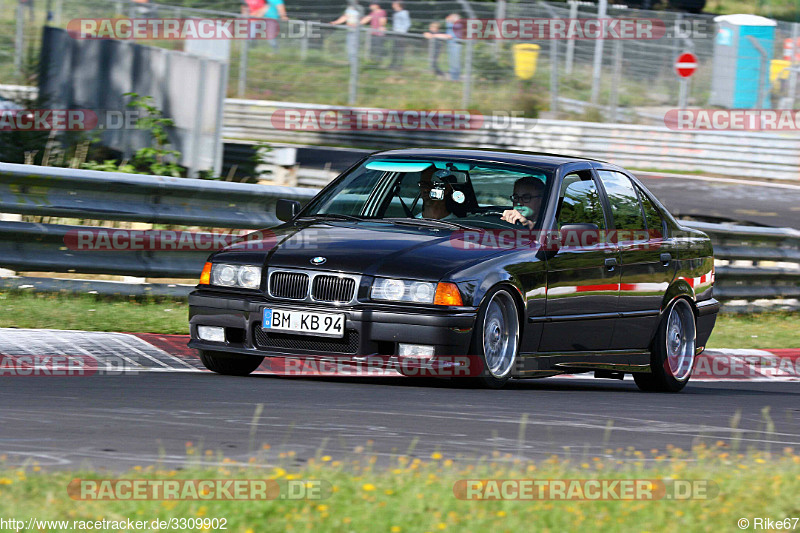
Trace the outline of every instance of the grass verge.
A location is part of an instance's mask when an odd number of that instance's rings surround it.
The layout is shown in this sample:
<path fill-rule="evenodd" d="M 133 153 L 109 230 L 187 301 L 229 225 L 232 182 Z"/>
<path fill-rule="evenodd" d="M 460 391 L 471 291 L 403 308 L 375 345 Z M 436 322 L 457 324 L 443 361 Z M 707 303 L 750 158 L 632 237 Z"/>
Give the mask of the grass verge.
<path fill-rule="evenodd" d="M 85 330 L 92 331 L 110 331 L 188 334 L 188 305 L 184 300 L 166 299 L 129 299 L 109 298 L 91 295 L 41 294 L 13 291 L 0 292 L 0 323 L 4 327 Z"/>
<path fill-rule="evenodd" d="M 89 295 L 37 294 L 26 292 L 6 291 L 0 293 L 0 323 L 5 327 L 61 329 L 72 329 L 94 331 L 113 331 L 146 332 L 169 334 L 188 334 L 188 306 L 185 301 L 172 299 L 113 299 Z M 771 312 L 748 315 L 719 315 L 716 325 L 708 344 L 708 348 L 800 348 L 800 312 Z"/>
<path fill-rule="evenodd" d="M 788 447 L 771 454 L 763 451 L 738 453 L 722 440 L 713 445 L 701 443 L 688 452 L 669 446 L 663 451 L 608 450 L 600 457 L 567 458 L 555 456 L 538 462 L 518 461 L 498 453 L 469 465 L 434 454 L 424 459 L 399 456 L 387 467 L 376 467 L 377 457 L 366 452 L 355 455 L 355 460 L 336 461 L 326 454 L 295 470 L 287 465 L 294 454 L 283 452 L 277 466 L 256 457 L 241 466 L 209 451 L 202 453 L 187 443 L 188 456 L 221 461 L 218 467 L 190 466 L 179 471 L 150 466 L 115 475 L 90 471 L 44 471 L 33 463 L 22 468 L 0 467 L 0 515 L 6 518 L 73 521 L 225 518 L 228 532 L 296 531 L 383 531 L 397 533 L 411 531 L 524 531 L 532 528 L 538 531 L 677 531 L 736 531 L 738 519 L 747 518 L 752 526 L 755 517 L 798 517 L 800 509 L 796 495 L 800 492 L 800 456 Z M 69 498 L 66 486 L 75 479 L 271 479 L 298 484 L 315 482 L 326 487 L 324 499 L 276 499 L 268 501 L 151 501 L 82 501 Z M 455 483 L 462 480 L 508 479 L 561 480 L 588 479 L 689 480 L 702 482 L 708 492 L 686 499 L 592 501 L 553 499 L 479 501 L 459 499 L 454 494 Z M 72 529 L 51 524 L 48 531 L 67 531 Z"/>

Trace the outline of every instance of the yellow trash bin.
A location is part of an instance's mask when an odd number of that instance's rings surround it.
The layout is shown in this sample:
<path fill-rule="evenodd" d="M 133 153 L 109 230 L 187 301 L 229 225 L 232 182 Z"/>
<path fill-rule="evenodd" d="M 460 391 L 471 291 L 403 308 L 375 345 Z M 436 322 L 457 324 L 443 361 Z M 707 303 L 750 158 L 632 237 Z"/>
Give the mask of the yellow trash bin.
<path fill-rule="evenodd" d="M 540 46 L 535 44 L 517 44 L 512 47 L 513 51 L 515 75 L 520 79 L 531 79 L 535 73 Z"/>
<path fill-rule="evenodd" d="M 775 85 L 778 80 L 788 80 L 790 71 L 788 70 L 791 65 L 791 61 L 787 60 L 774 59 L 770 61 L 770 81 L 772 85 Z"/>

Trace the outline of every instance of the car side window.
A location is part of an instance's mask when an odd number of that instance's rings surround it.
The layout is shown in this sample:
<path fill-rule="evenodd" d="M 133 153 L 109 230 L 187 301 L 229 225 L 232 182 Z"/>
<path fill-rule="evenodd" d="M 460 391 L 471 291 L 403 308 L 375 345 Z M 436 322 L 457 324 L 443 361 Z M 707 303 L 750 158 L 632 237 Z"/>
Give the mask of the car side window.
<path fill-rule="evenodd" d="M 638 195 L 631 180 L 622 173 L 603 170 L 597 171 L 607 195 L 616 230 L 644 230 L 646 227 L 642 209 Z"/>
<path fill-rule="evenodd" d="M 602 204 L 596 185 L 588 172 L 568 174 L 562 182 L 557 218 L 559 227 L 569 224 L 586 223 L 595 223 L 599 229 L 606 229 Z"/>
<path fill-rule="evenodd" d="M 654 238 L 656 239 L 665 237 L 665 226 L 663 217 L 658 209 L 643 190 L 637 186 L 637 187 L 644 211 L 647 224 L 647 228 L 651 239 Z"/>

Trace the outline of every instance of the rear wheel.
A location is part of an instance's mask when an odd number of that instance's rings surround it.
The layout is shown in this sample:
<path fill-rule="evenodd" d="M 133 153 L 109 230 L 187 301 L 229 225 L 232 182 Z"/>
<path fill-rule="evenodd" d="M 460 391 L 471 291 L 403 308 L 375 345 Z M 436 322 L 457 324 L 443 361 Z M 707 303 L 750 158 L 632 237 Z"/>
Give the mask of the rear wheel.
<path fill-rule="evenodd" d="M 696 325 L 693 309 L 686 299 L 681 298 L 672 303 L 659 326 L 651 354 L 651 374 L 635 373 L 633 377 L 637 385 L 643 391 L 677 392 L 683 389 L 690 379 L 695 359 Z"/>
<path fill-rule="evenodd" d="M 220 352 L 199 350 L 200 360 L 207 369 L 217 373 L 225 375 L 242 376 L 248 375 L 258 368 L 264 357 L 256 356 L 231 354 Z"/>
<path fill-rule="evenodd" d="M 498 288 L 490 292 L 484 300 L 478 314 L 471 347 L 470 354 L 480 357 L 483 367 L 481 377 L 472 380 L 470 384 L 495 388 L 501 388 L 511 378 L 517 359 L 520 335 L 519 312 L 513 297 L 506 289 Z"/>

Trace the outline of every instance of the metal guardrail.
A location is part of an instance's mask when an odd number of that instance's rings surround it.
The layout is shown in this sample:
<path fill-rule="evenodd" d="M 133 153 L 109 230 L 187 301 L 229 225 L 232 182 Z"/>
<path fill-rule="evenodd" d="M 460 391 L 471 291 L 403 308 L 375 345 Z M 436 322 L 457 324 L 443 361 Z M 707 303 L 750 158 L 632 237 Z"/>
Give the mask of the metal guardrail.
<path fill-rule="evenodd" d="M 206 180 L 130 174 L 0 163 L 0 212 L 30 215 L 57 216 L 101 220 L 127 221 L 229 228 L 263 228 L 276 224 L 275 201 L 279 198 L 306 201 L 316 193 L 312 190 Z"/>
<path fill-rule="evenodd" d="M 20 165 L 0 163 L 0 212 L 96 220 L 125 221 L 235 229 L 264 228 L 275 224 L 274 205 L 277 198 L 289 198 L 305 202 L 316 194 L 317 189 L 270 186 Z M 167 278 L 195 278 L 209 252 L 205 250 L 183 251 L 174 250 L 154 251 L 140 250 L 84 251 L 68 245 L 64 237 L 79 230 L 97 231 L 99 227 L 13 221 L 0 221 L 0 267 L 23 272 L 60 272 Z M 722 300 L 774 298 L 800 298 L 800 231 L 786 228 L 759 228 L 684 221 L 687 226 L 703 230 L 712 237 L 718 262 L 715 295 Z M 18 277 L 0 279 L 0 287 L 48 291 L 93 292 L 104 294 L 145 294 L 178 296 L 187 294 L 192 286 L 167 284 L 130 284 L 111 282 Z M 219 234 L 205 233 L 206 238 Z"/>
<path fill-rule="evenodd" d="M 715 258 L 719 264 L 715 267 L 716 275 L 714 295 L 721 300 L 800 299 L 800 231 L 789 228 L 770 228 L 706 223 L 693 221 L 683 221 L 683 225 L 702 230 L 708 234 L 713 241 Z"/>
<path fill-rule="evenodd" d="M 455 146 L 512 149 L 559 153 L 614 161 L 623 166 L 681 171 L 700 171 L 731 176 L 800 180 L 800 138 L 796 133 L 782 134 L 747 131 L 676 131 L 663 127 L 535 119 L 521 119 L 515 129 L 484 127 L 466 130 L 341 130 L 303 131 L 276 128 L 271 119 L 273 112 L 286 109 L 347 110 L 354 108 L 300 103 L 254 100 L 227 99 L 225 103 L 223 137 L 227 140 L 252 140 L 319 145 L 361 147 L 374 149 L 416 146 Z"/>

